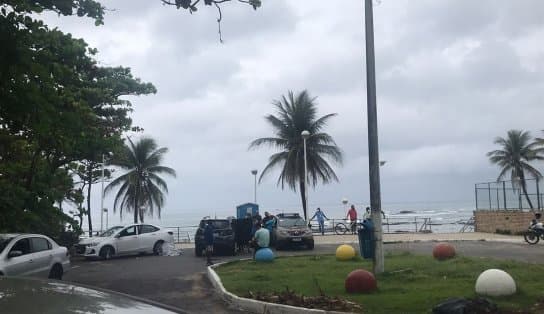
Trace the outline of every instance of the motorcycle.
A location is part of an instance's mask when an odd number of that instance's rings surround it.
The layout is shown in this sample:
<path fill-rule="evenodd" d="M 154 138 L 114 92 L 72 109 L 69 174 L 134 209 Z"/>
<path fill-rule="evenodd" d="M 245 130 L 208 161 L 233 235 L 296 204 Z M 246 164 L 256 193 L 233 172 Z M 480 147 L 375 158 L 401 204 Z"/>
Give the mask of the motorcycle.
<path fill-rule="evenodd" d="M 540 219 L 540 214 L 536 214 L 539 216 L 535 219 L 533 219 L 528 229 L 524 235 L 524 238 L 527 243 L 532 244 L 537 244 L 542 237 L 543 242 L 544 240 L 544 226 L 542 222 L 538 222 L 538 220 L 537 219 Z"/>

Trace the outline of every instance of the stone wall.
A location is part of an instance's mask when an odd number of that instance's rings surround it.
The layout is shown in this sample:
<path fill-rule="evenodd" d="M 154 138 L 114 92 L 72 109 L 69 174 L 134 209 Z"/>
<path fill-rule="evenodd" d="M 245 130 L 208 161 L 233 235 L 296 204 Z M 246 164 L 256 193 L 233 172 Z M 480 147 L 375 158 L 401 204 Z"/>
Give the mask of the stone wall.
<path fill-rule="evenodd" d="M 474 213 L 474 228 L 475 232 L 500 233 L 508 233 L 515 234 L 526 231 L 532 219 L 534 219 L 534 213 L 523 211 L 501 210 L 476 210 Z"/>

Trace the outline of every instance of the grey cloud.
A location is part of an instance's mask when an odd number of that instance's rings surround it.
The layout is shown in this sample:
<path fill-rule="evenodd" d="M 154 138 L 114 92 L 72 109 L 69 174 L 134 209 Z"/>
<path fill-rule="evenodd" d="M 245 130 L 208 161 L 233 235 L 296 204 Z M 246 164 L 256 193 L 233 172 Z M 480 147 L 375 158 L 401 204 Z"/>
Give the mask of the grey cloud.
<path fill-rule="evenodd" d="M 202 8 L 196 14 L 161 6 L 158 1 L 107 2 L 106 6 L 118 9 L 107 14 L 106 25 L 98 28 L 80 19 L 48 17 L 61 28 L 86 39 L 100 50 L 99 58 L 105 64 L 130 66 L 136 75 L 155 84 L 159 91 L 157 95 L 134 99 L 134 121 L 170 150 L 166 162 L 177 170 L 180 178 L 168 181 L 171 193 L 168 198 L 167 211 L 196 209 L 225 210 L 252 198 L 252 179 L 249 169 L 263 169 L 272 150 L 247 151 L 250 140 L 272 134 L 262 117 L 274 111 L 270 103 L 289 90 L 307 89 L 318 98 L 320 114 L 338 112 L 328 130 L 345 152 L 345 166 L 336 170 L 341 183 L 318 187 L 311 192 L 310 205 L 327 204 L 341 208 L 340 199 L 346 197 L 358 204 L 368 202 L 368 172 L 364 67 L 364 38 L 362 2 L 352 1 L 332 5 L 327 1 L 267 1 L 255 12 L 243 5 L 225 5 L 223 25 L 224 45 L 218 43 L 215 9 Z M 493 139 L 512 128 L 527 129 L 538 135 L 542 127 L 544 79 L 541 69 L 544 53 L 538 39 L 544 31 L 543 1 L 452 1 L 409 1 L 383 0 L 375 8 L 377 86 L 381 158 L 389 162 L 381 169 L 383 200 L 391 209 L 408 202 L 425 201 L 435 204 L 458 199 L 471 205 L 474 182 L 495 179 L 497 171 L 484 154 L 493 148 Z M 260 203 L 266 208 L 300 208 L 299 195 L 276 187 L 276 174 L 272 174 L 259 187 Z"/>

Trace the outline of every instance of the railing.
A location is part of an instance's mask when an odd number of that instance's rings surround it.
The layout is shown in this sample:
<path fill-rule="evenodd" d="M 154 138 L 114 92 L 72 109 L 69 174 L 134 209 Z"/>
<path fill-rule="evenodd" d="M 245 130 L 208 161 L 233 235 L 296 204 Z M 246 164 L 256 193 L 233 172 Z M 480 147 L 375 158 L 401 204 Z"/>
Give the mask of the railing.
<path fill-rule="evenodd" d="M 474 231 L 474 216 L 471 217 L 471 218 L 464 223 L 462 228 L 458 231 L 462 233 L 470 231 Z"/>
<path fill-rule="evenodd" d="M 430 217 L 395 217 L 387 216 L 382 219 L 382 229 L 384 233 L 404 233 L 415 232 L 428 233 L 432 232 L 432 226 L 444 225 L 441 223 L 433 223 Z M 325 221 L 324 232 L 328 234 L 335 234 L 335 227 L 342 222 L 348 229 L 351 225 L 347 219 L 343 218 L 341 219 L 330 219 Z M 319 233 L 319 225 L 316 219 L 310 221 L 311 228 L 314 233 Z M 456 223 L 445 223 L 448 224 L 458 224 Z M 358 220 L 359 224 L 363 220 Z"/>
<path fill-rule="evenodd" d="M 195 233 L 198 226 L 194 225 L 196 226 L 181 226 L 169 227 L 165 227 L 165 229 L 168 229 L 173 232 L 174 238 L 176 243 L 190 243 L 194 241 L 193 237 Z"/>

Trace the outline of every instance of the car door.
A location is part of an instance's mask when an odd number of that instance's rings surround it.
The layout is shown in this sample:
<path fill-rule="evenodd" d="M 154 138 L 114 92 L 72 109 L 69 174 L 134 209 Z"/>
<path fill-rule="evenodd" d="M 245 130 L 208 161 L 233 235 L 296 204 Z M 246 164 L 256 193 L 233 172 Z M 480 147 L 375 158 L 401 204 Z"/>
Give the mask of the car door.
<path fill-rule="evenodd" d="M 122 230 L 119 234 L 118 238 L 116 239 L 117 245 L 116 254 L 128 254 L 136 252 L 140 250 L 140 240 L 137 233 L 137 225 L 133 225 L 126 228 Z"/>
<path fill-rule="evenodd" d="M 36 269 L 35 276 L 48 277 L 50 271 L 52 267 L 53 255 L 52 245 L 47 239 L 40 237 L 31 237 L 30 239 L 31 243 L 32 257 L 34 265 Z"/>
<path fill-rule="evenodd" d="M 141 251 L 153 251 L 153 247 L 155 243 L 159 238 L 160 237 L 156 234 L 159 229 L 153 226 L 145 224 L 141 224 L 143 225 L 139 225 L 139 235 L 141 247 Z"/>
<path fill-rule="evenodd" d="M 18 276 L 33 275 L 35 272 L 34 262 L 32 258 L 30 240 L 29 238 L 24 238 L 16 241 L 10 249 L 8 253 L 8 257 L 5 261 L 5 274 L 9 276 Z M 17 251 L 23 252 L 21 256 L 9 257 L 9 253 Z"/>

